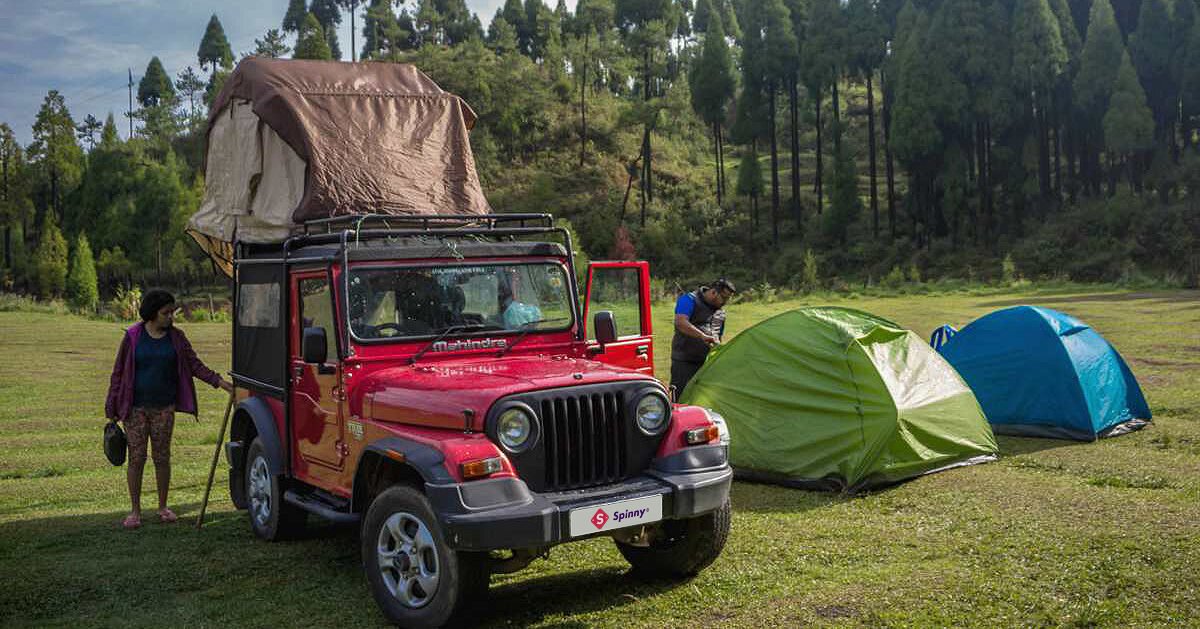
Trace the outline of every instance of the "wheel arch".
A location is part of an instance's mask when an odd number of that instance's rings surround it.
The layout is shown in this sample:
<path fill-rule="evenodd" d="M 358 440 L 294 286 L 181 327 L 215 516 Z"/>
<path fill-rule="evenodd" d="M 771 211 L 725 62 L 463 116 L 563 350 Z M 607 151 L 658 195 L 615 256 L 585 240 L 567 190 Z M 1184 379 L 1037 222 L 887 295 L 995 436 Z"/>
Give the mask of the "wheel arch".
<path fill-rule="evenodd" d="M 426 483 L 442 484 L 455 482 L 443 465 L 444 457 L 441 452 L 430 446 L 398 437 L 388 437 L 371 443 L 364 450 L 355 469 L 351 500 L 352 512 L 365 513 L 373 498 L 385 488 L 397 483 L 408 484 L 423 492 Z"/>
<path fill-rule="evenodd" d="M 234 413 L 231 431 L 231 441 L 243 443 L 242 453 L 247 452 L 251 441 L 256 437 L 261 440 L 270 470 L 273 475 L 282 475 L 284 470 L 284 458 L 282 444 L 273 412 L 265 401 L 257 397 L 250 397 L 239 403 Z M 245 461 L 230 462 L 236 468 L 244 467 Z"/>

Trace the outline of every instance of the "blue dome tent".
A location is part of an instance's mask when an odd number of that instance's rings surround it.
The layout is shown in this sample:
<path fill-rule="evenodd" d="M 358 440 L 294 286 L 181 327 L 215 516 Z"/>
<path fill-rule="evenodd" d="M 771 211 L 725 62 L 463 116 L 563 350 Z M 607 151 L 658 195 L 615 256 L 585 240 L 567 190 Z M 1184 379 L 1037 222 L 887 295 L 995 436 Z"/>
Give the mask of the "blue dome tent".
<path fill-rule="evenodd" d="M 1099 333 L 1075 318 L 1054 310 L 1027 305 L 999 310 L 974 321 L 944 343 L 939 350 L 973 390 L 995 434 L 1074 439 L 1088 441 L 1141 429 L 1152 416 L 1138 383 L 1120 355 Z"/>

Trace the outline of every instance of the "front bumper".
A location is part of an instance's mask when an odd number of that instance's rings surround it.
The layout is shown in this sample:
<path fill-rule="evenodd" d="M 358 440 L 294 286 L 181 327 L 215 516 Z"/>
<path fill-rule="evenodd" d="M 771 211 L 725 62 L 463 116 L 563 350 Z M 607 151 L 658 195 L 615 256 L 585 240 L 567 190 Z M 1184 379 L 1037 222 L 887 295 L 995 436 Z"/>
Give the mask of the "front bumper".
<path fill-rule="evenodd" d="M 447 543 L 456 550 L 471 551 L 544 547 L 611 532 L 571 536 L 568 523 L 570 510 L 622 500 L 662 495 L 663 519 L 688 519 L 717 509 L 727 500 L 733 475 L 726 458 L 726 446 L 712 445 L 691 448 L 671 456 L 655 460 L 653 466 L 644 473 L 613 484 L 580 490 L 534 494 L 517 478 L 501 478 L 442 485 L 426 484 L 426 491 L 441 521 Z"/>

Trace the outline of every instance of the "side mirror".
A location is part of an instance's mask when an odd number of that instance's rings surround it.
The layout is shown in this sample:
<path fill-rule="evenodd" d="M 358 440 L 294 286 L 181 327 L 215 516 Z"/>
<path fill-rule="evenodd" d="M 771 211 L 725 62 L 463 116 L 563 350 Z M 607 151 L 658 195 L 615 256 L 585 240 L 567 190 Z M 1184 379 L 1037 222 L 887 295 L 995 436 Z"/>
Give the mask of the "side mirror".
<path fill-rule="evenodd" d="M 305 363 L 314 364 L 324 364 L 327 359 L 327 340 L 325 328 L 320 327 L 307 327 L 303 329 L 302 342 L 302 358 Z"/>
<path fill-rule="evenodd" d="M 617 330 L 614 315 L 612 311 L 597 311 L 594 316 L 594 324 L 595 336 L 598 343 L 603 346 L 616 341 L 617 337 Z"/>

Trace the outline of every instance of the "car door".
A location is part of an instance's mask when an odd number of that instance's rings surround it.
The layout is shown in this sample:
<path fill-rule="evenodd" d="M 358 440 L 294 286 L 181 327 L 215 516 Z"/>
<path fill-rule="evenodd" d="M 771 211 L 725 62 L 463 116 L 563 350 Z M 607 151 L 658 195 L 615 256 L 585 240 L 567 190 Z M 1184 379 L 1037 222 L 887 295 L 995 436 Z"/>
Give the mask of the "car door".
<path fill-rule="evenodd" d="M 588 268 L 585 295 L 584 314 L 589 354 L 597 361 L 638 371 L 653 376 L 653 344 L 649 282 L 649 264 L 643 261 L 627 262 L 592 262 Z M 605 310 L 613 312 L 617 330 L 617 340 L 602 347 L 596 340 L 591 317 L 597 312 Z"/>
<path fill-rule="evenodd" d="M 323 271 L 297 273 L 291 280 L 292 311 L 295 315 L 290 341 L 291 413 L 294 437 L 300 465 L 316 476 L 322 476 L 317 466 L 341 470 L 344 461 L 342 404 L 339 399 L 340 363 L 336 347 L 337 329 L 335 324 L 333 295 L 328 274 Z M 305 327 L 325 328 L 327 347 L 326 362 L 322 364 L 310 364 L 303 361 L 301 343 Z"/>

